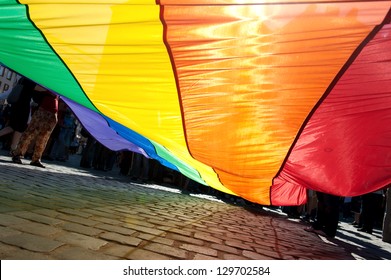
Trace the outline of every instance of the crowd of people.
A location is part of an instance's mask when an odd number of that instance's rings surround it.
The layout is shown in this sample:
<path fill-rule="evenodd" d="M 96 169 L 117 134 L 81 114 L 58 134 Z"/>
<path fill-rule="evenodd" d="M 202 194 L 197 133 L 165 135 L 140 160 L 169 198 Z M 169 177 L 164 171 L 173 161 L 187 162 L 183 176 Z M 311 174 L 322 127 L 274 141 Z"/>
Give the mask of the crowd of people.
<path fill-rule="evenodd" d="M 387 199 L 390 200 L 388 196 L 391 186 L 387 186 L 382 189 L 377 191 L 368 193 L 360 196 L 350 197 L 342 197 L 315 191 L 307 190 L 308 198 L 307 204 L 300 206 L 283 207 L 282 211 L 286 213 L 289 218 L 299 218 L 311 224 L 305 230 L 311 232 L 319 233 L 329 237 L 335 237 L 338 229 L 338 225 L 341 220 L 348 222 L 353 226 L 357 228 L 357 232 L 372 234 L 375 228 L 380 230 L 384 230 L 384 225 L 390 224 L 385 219 L 385 213 L 390 213 L 390 210 L 387 211 Z M 391 236 L 387 237 L 383 236 L 383 241 L 391 242 Z M 388 233 L 390 229 L 387 229 L 387 235 Z"/>
<path fill-rule="evenodd" d="M 17 103 L 3 105 L 0 111 L 0 139 L 3 145 L 3 149 L 8 149 L 13 162 L 17 164 L 22 164 L 22 158 L 31 158 L 30 165 L 45 168 L 41 161 L 42 158 L 51 161 L 55 160 L 64 162 L 68 160 L 71 154 L 81 154 L 80 167 L 106 171 L 112 170 L 116 164 L 121 175 L 129 177 L 130 181 L 147 183 L 168 184 L 180 188 L 184 193 L 193 192 L 211 195 L 232 203 L 256 207 L 266 207 L 261 205 L 257 205 L 241 198 L 226 194 L 198 183 L 173 170 L 166 167 L 156 160 L 147 157 L 141 154 L 130 151 L 115 152 L 98 142 L 82 125 L 65 102 L 56 95 L 23 76 L 18 82 L 24 86 Z M 385 203 L 390 192 L 388 186 L 381 190 L 355 197 L 341 197 L 316 191 L 308 190 L 308 199 L 306 205 L 298 206 L 280 207 L 290 218 L 299 218 L 311 224 L 305 230 L 310 232 L 321 233 L 328 237 L 334 238 L 338 229 L 338 224 L 341 219 L 352 220 L 351 224 L 357 227 L 357 231 L 367 234 L 372 234 L 375 227 L 388 233 L 383 235 L 383 240 L 391 243 L 391 223 L 389 215 L 385 217 L 385 213 L 391 214 L 391 203 Z"/>
<path fill-rule="evenodd" d="M 70 110 L 58 96 L 45 88 L 22 76 L 16 83 L 23 85 L 22 90 L 17 100 L 10 104 L 5 103 L 1 111 L 1 124 L 0 137 L 2 137 L 3 149 L 9 149 L 13 162 L 17 164 L 22 164 L 22 158 L 27 158 L 31 156 L 31 160 L 30 165 L 45 168 L 41 161 L 43 156 L 49 157 L 52 156 L 65 160 L 73 139 L 76 137 L 75 130 L 77 124 L 76 119 Z"/>

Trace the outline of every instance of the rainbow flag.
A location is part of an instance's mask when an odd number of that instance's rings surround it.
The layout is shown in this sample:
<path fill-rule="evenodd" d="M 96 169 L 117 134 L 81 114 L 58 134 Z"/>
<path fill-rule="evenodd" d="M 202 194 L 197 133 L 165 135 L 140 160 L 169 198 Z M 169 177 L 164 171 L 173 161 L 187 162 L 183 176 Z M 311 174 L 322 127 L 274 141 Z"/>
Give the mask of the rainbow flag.
<path fill-rule="evenodd" d="M 263 205 L 300 205 L 306 201 L 306 190 L 310 189 L 342 196 L 355 196 L 381 189 L 391 182 L 391 1 L 239 0 L 22 0 L 0 0 L 0 63 L 12 69 L 57 93 L 72 103 L 80 119 L 88 122 L 90 131 L 111 138 L 105 142 L 109 147 L 118 138 L 122 148 L 142 153 L 200 183 Z M 112 134 L 101 131 L 110 128 Z"/>

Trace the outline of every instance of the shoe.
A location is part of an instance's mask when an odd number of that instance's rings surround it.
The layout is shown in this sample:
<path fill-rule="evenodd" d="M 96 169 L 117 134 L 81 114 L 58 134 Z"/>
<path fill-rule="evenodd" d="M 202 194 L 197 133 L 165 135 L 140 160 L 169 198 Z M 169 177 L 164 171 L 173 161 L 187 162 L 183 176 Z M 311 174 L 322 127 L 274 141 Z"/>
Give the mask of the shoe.
<path fill-rule="evenodd" d="M 36 161 L 34 161 L 30 162 L 30 165 L 38 167 L 45 168 L 45 166 L 38 160 Z"/>
<path fill-rule="evenodd" d="M 12 162 L 18 164 L 23 164 L 21 160 L 20 156 L 16 156 L 16 155 L 12 157 Z"/>
<path fill-rule="evenodd" d="M 317 229 L 313 228 L 315 227 L 310 226 L 309 227 L 305 227 L 304 229 L 305 231 L 314 233 L 320 235 L 325 236 L 325 235 L 324 231 Z"/>
<path fill-rule="evenodd" d="M 311 226 L 307 226 L 309 227 L 305 227 L 304 230 L 305 231 L 309 232 L 313 232 L 316 230 Z"/>
<path fill-rule="evenodd" d="M 369 229 L 362 227 L 363 228 L 358 228 L 357 231 L 361 232 L 365 232 L 371 234 L 372 234 L 372 230 L 370 229 Z"/>
<path fill-rule="evenodd" d="M 16 150 L 10 150 L 9 155 L 12 157 L 16 156 L 15 151 Z"/>

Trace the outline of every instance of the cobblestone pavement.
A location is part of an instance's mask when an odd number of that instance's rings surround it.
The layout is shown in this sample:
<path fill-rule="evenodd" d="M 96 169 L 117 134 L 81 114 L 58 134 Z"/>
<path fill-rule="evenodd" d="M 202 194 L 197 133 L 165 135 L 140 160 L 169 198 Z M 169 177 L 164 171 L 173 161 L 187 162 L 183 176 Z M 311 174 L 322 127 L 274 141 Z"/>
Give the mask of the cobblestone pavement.
<path fill-rule="evenodd" d="M 14 165 L 3 150 L 0 159 L 0 259 L 12 259 L 16 260 L 37 259 L 41 260 L 54 259 L 92 260 L 125 259 L 171 259 L 200 260 L 217 259 L 221 260 L 314 259 L 391 259 L 391 244 L 383 242 L 379 230 L 373 234 L 359 233 L 347 223 L 341 222 L 337 237 L 331 240 L 303 230 L 307 225 L 299 220 L 290 220 L 281 213 L 264 208 L 248 208 L 225 203 L 215 198 L 183 194 L 176 188 L 153 185 L 131 183 L 129 179 L 119 175 L 116 171 L 100 172 L 78 168 L 76 164 L 80 157 L 74 155 L 69 163 L 45 162 L 46 169 L 30 166 L 28 160 L 24 160 L 25 165 Z"/>

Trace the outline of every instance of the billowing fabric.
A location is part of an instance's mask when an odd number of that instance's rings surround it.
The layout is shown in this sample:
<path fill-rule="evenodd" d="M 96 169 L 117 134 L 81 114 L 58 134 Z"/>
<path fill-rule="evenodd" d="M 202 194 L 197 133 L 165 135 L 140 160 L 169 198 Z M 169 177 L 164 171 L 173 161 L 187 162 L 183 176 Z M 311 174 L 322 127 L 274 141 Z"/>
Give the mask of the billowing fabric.
<path fill-rule="evenodd" d="M 63 96 L 62 99 L 69 107 L 72 111 L 79 119 L 82 125 L 86 130 L 91 132 L 92 136 L 102 144 L 110 148 L 114 151 L 120 151 L 127 150 L 142 154 L 146 157 L 148 157 L 148 155 L 143 149 L 136 145 L 135 145 L 117 134 L 115 130 L 108 126 L 107 120 L 102 116 L 96 112 L 86 108 L 79 104 Z"/>
<path fill-rule="evenodd" d="M 77 104 L 81 109 L 77 116 L 83 123 L 83 109 L 95 112 L 121 141 L 129 141 L 129 149 L 142 152 L 198 182 L 263 205 L 298 205 L 306 202 L 306 190 L 311 189 L 343 196 L 359 195 L 382 188 L 391 182 L 391 41 L 391 1 L 239 0 L 135 0 L 131 1 L 117 0 L 0 0 L 0 62 Z M 98 133 L 100 127 L 90 122 L 89 130 Z"/>

